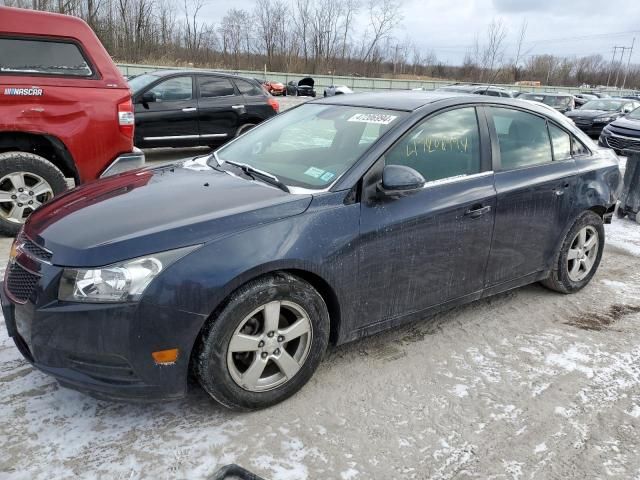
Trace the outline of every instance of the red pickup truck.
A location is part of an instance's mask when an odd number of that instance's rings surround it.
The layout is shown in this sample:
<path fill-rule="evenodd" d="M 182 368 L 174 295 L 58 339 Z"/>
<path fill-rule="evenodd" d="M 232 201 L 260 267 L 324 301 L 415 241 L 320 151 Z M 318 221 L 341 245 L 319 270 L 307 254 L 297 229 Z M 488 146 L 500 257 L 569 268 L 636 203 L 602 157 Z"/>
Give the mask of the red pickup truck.
<path fill-rule="evenodd" d="M 0 233 L 15 234 L 33 210 L 67 188 L 67 179 L 72 179 L 78 184 L 144 165 L 144 154 L 133 146 L 134 116 L 130 90 L 127 83 L 91 28 L 81 19 L 69 16 L 0 6 Z"/>

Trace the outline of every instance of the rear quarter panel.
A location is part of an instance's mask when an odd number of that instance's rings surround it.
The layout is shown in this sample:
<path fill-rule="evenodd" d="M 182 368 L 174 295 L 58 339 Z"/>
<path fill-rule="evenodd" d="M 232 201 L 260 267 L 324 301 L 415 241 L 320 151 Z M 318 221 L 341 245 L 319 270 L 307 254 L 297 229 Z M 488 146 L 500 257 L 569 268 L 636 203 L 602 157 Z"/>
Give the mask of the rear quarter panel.
<path fill-rule="evenodd" d="M 575 159 L 578 172 L 578 180 L 576 200 L 576 211 L 580 212 L 594 207 L 604 207 L 608 209 L 615 205 L 622 187 L 622 175 L 620 169 L 619 159 L 611 149 L 596 148 L 591 156 L 579 157 Z"/>

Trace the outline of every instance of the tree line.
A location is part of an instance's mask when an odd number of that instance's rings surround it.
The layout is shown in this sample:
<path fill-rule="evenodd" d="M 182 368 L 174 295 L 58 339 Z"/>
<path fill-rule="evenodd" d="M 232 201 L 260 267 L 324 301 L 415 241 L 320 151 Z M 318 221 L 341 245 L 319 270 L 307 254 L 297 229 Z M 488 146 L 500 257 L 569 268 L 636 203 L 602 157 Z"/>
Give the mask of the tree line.
<path fill-rule="evenodd" d="M 398 38 L 404 14 L 401 0 L 256 0 L 253 9 L 230 8 L 217 24 L 203 20 L 202 12 L 208 0 L 4 0 L 4 5 L 43 10 L 79 16 L 91 26 L 115 60 L 120 62 L 202 67 L 237 70 L 261 70 L 302 73 L 407 78 L 430 78 L 489 83 L 512 83 L 518 81 L 537 81 L 544 85 L 612 85 L 640 88 L 640 66 L 633 64 L 628 67 L 624 59 L 613 62 L 599 55 L 563 57 L 549 54 L 533 55 L 526 51 L 527 22 L 523 22 L 513 42 L 503 21 L 494 20 L 477 36 L 461 64 L 453 65 L 439 58 L 436 51 L 409 37 Z"/>

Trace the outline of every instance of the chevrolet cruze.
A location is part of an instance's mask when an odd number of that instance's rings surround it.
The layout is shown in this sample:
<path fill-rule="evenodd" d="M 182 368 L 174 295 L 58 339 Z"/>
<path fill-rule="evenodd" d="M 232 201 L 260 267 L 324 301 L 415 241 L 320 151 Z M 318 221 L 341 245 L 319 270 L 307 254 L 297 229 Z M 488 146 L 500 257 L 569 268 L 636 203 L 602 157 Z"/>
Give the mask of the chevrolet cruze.
<path fill-rule="evenodd" d="M 184 396 L 190 371 L 212 397 L 231 409 L 246 410 L 268 407 L 291 396 L 311 378 L 329 344 L 340 344 L 500 292 L 538 281 L 557 292 L 576 293 L 595 275 L 605 246 L 603 224 L 611 220 L 620 184 L 619 160 L 611 150 L 600 148 L 560 114 L 543 105 L 518 100 L 447 93 L 401 92 L 345 95 L 306 103 L 254 128 L 207 157 L 121 174 L 74 189 L 35 211 L 14 243 L 2 290 L 2 305 L 8 330 L 24 357 L 64 385 L 101 397 L 148 401 Z"/>

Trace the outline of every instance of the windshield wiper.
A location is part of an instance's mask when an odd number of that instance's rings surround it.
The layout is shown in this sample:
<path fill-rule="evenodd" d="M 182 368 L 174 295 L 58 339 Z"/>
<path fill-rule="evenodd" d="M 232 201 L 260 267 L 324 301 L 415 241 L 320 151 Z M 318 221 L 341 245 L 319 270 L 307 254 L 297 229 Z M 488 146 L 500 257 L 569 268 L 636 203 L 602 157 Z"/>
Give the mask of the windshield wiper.
<path fill-rule="evenodd" d="M 245 163 L 231 161 L 229 160 L 225 160 L 224 163 L 228 163 L 237 167 L 241 169 L 245 174 L 249 176 L 255 180 L 257 176 L 262 180 L 270 184 L 275 186 L 288 193 L 290 193 L 290 191 L 286 184 L 280 181 L 276 176 Z M 214 151 L 214 157 L 220 166 L 221 165 L 220 161 Z"/>

